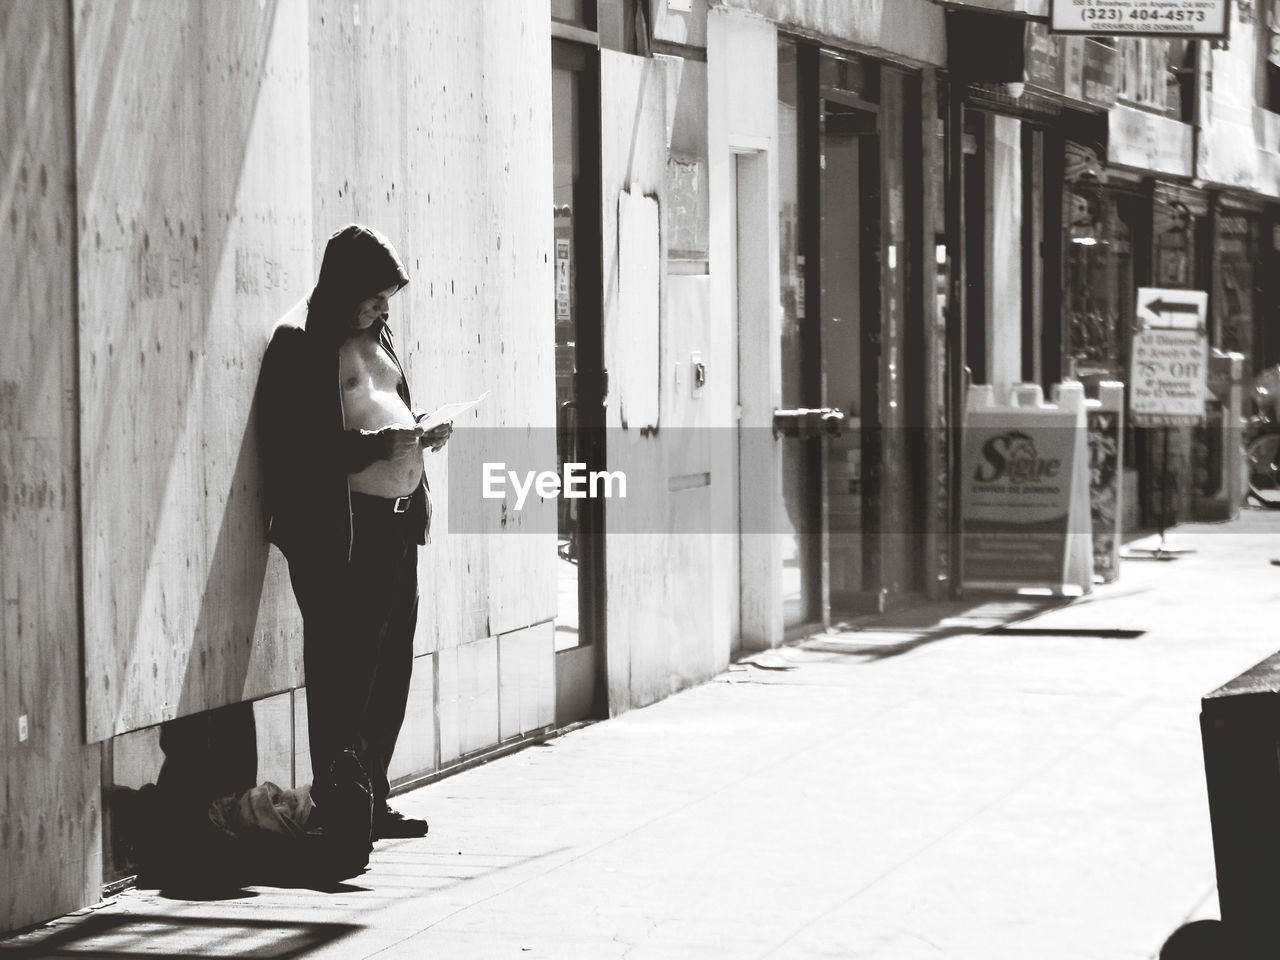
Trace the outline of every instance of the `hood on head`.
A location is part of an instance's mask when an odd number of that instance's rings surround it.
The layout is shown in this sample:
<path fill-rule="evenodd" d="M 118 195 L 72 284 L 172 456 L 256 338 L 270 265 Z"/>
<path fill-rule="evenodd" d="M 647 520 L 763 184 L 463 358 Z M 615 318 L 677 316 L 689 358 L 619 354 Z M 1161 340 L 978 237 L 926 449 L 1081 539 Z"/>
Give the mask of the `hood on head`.
<path fill-rule="evenodd" d="M 393 285 L 398 289 L 408 283 L 408 277 L 403 264 L 389 240 L 376 229 L 352 223 L 333 234 L 326 245 L 317 282 L 308 301 L 307 328 L 313 332 L 344 336 L 349 329 L 356 304 Z"/>

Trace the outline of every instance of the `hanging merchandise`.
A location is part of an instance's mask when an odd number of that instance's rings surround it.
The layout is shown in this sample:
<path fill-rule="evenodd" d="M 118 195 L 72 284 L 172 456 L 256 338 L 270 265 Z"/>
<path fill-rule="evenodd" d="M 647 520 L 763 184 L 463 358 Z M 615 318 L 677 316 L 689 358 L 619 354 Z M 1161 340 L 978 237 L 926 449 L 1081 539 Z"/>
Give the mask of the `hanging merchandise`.
<path fill-rule="evenodd" d="M 1108 583 L 1118 579 L 1123 512 L 1123 489 L 1122 478 L 1124 427 L 1124 384 L 1116 381 L 1105 381 L 1099 384 L 1099 398 L 1086 400 L 1089 454 L 1089 493 L 1092 527 L 1094 575 L 1101 582 Z"/>

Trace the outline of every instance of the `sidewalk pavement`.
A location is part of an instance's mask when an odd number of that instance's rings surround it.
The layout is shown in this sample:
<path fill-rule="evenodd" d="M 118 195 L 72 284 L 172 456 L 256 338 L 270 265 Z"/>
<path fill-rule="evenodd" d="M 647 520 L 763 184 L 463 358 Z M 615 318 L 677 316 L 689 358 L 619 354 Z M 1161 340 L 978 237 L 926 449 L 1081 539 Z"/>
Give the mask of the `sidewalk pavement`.
<path fill-rule="evenodd" d="M 433 823 L 428 838 L 379 843 L 368 872 L 333 892 L 253 887 L 235 899 L 193 903 L 138 889 L 3 945 L 40 955 L 359 958 L 553 958 L 557 960 L 881 958 L 885 960 L 1148 960 L 1188 918 L 1217 917 L 1215 878 L 1198 724 L 1199 698 L 1280 647 L 1276 610 L 1280 592 L 1280 512 L 1247 511 L 1230 525 L 1181 525 L 1170 538 L 1196 551 L 1171 562 L 1126 560 L 1119 581 L 1080 600 L 1037 613 L 1027 603 L 981 599 L 859 621 L 842 630 L 741 663 L 702 687 L 442 780 L 399 798 L 398 807 Z M 983 631 L 1030 613 L 1014 630 Z"/>

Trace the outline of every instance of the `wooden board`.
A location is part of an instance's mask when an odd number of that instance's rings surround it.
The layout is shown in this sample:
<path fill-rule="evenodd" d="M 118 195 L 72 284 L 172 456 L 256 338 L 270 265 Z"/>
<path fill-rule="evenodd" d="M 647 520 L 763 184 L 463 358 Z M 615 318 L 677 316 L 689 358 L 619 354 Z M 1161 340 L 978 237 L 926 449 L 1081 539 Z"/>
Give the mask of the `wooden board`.
<path fill-rule="evenodd" d="M 645 381 L 637 371 L 628 371 L 628 332 L 623 326 L 622 281 L 626 271 L 620 262 L 622 243 L 620 216 L 624 198 L 655 197 L 661 215 L 666 187 L 665 109 L 666 97 L 664 62 L 601 51 L 601 128 L 604 354 L 611 385 L 607 408 L 608 470 L 622 470 L 628 478 L 628 499 L 611 504 L 606 512 L 607 665 L 609 710 L 616 714 L 639 704 L 632 698 L 632 646 L 653 642 L 652 617 L 663 606 L 666 590 L 665 540 L 666 482 L 660 439 L 656 433 L 624 430 L 624 410 L 613 384 L 630 383 L 639 388 Z M 665 259 L 659 250 L 660 276 L 665 274 Z M 656 326 L 660 318 L 653 316 L 644 321 Z M 658 370 L 643 372 L 656 379 Z"/>
<path fill-rule="evenodd" d="M 74 151 L 70 117 L 71 24 L 66 5 L 57 3 L 0 4 L 1 74 L 5 95 L 0 103 L 0 207 L 6 254 L 0 258 L 0 298 L 8 306 L 0 331 L 0 663 L 0 787 L 3 827 L 0 831 L 0 933 L 57 916 L 97 899 L 102 867 L 99 810 L 100 749 L 83 746 L 78 601 Z M 19 718 L 25 718 L 26 738 L 20 740 Z"/>
<path fill-rule="evenodd" d="M 437 745 L 436 741 L 435 654 L 415 658 L 412 666 L 408 705 L 393 757 L 388 770 L 388 777 L 393 783 L 398 780 L 411 780 L 436 767 Z"/>
<path fill-rule="evenodd" d="M 307 722 L 307 705 L 306 688 L 302 687 L 292 692 L 293 722 L 293 749 L 294 753 L 293 772 L 293 787 L 311 783 L 313 779 L 310 755 L 310 747 Z"/>
<path fill-rule="evenodd" d="M 257 781 L 262 782 L 271 782 L 286 789 L 293 785 L 294 769 L 293 742 L 293 696 L 291 692 L 287 692 L 253 702 L 253 723 L 257 747 L 256 759 Z"/>
<path fill-rule="evenodd" d="M 480 235 L 488 244 L 484 313 L 498 321 L 497 337 L 488 343 L 491 422 L 503 430 L 524 434 L 537 461 L 552 470 L 556 461 L 556 433 L 554 301 L 550 270 L 554 223 L 549 215 L 553 202 L 550 41 L 544 6 L 518 2 L 493 5 L 503 13 L 486 23 L 483 67 L 486 117 L 485 184 L 482 223 L 495 225 Z M 551 620 L 556 614 L 556 500 L 546 500 L 508 523 L 501 535 L 487 537 L 489 633 L 497 635 Z M 512 679 L 533 685 L 521 698 L 526 702 L 538 700 L 543 685 L 537 674 L 525 672 Z"/>
<path fill-rule="evenodd" d="M 498 638 L 493 637 L 455 646 L 437 654 L 438 684 L 437 704 L 439 759 L 442 766 L 496 744 L 499 739 Z"/>
<path fill-rule="evenodd" d="M 547 623 L 506 634 L 498 637 L 499 703 L 499 718 L 500 736 L 503 741 L 531 733 L 552 724 L 555 718 L 556 696 L 556 668 L 553 624 Z"/>
<path fill-rule="evenodd" d="M 487 379 L 478 276 L 471 266 L 484 259 L 477 230 L 482 177 L 473 161 L 482 141 L 483 114 L 476 104 L 481 95 L 479 13 L 476 5 L 431 5 L 432 20 L 412 16 L 412 5 L 394 0 L 356 6 L 340 0 L 314 0 L 309 15 L 312 73 L 310 106 L 313 154 L 314 259 L 318 263 L 329 235 L 351 221 L 367 223 L 386 233 L 402 256 L 411 282 L 392 302 L 392 327 L 416 406 L 427 409 L 480 392 L 471 390 Z M 420 655 L 486 634 L 487 551 L 475 538 L 449 536 L 448 453 L 427 456 L 434 510 L 432 543 L 421 554 L 422 599 L 414 653 Z M 487 413 L 482 407 L 470 416 L 468 426 Z"/>
<path fill-rule="evenodd" d="M 331 233 L 352 219 L 370 223 L 389 234 L 405 260 L 412 281 L 393 303 L 393 324 L 417 407 L 429 408 L 489 391 L 489 398 L 454 427 L 460 431 L 554 427 L 553 310 L 548 272 L 551 232 L 549 24 L 536 5 L 507 3 L 448 5 L 393 1 L 360 5 L 322 0 L 312 3 L 312 121 L 314 156 L 316 256 Z M 554 538 L 499 530 L 498 504 L 480 504 L 479 490 L 450 487 L 448 448 L 427 458 L 435 512 L 433 540 L 421 560 L 423 601 L 416 646 L 419 655 L 550 618 L 555 613 Z M 449 516 L 459 511 L 489 511 L 493 532 L 449 534 Z M 554 463 L 554 434 L 549 428 L 540 439 Z M 466 495 L 468 503 L 451 503 L 454 494 Z"/>
<path fill-rule="evenodd" d="M 605 366 L 610 372 L 608 468 L 627 474 L 627 499 L 611 501 L 607 509 L 607 664 L 610 711 L 616 713 L 657 700 L 713 674 L 716 650 L 727 648 L 711 637 L 709 582 L 713 555 L 708 537 L 712 487 L 702 484 L 685 487 L 690 477 L 710 473 L 710 444 L 690 443 L 689 433 L 711 424 L 709 402 L 688 397 L 690 353 L 709 350 L 709 293 L 702 278 L 668 276 L 667 238 L 661 229 L 668 189 L 666 136 L 680 110 L 705 110 L 705 83 L 688 102 L 668 95 L 678 80 L 679 64 L 601 52 L 604 321 Z M 638 308 L 646 301 L 627 287 L 655 283 L 660 286 L 648 309 Z M 675 362 L 682 362 L 683 386 L 675 387 Z M 717 360 L 703 354 L 713 369 Z"/>
<path fill-rule="evenodd" d="M 281 0 L 272 4 L 170 4 L 130 7 L 82 2 L 75 6 L 77 176 L 80 189 L 80 349 L 85 593 L 87 726 L 91 739 L 294 686 L 300 681 L 300 632 L 281 566 L 266 547 L 252 407 L 261 357 L 274 322 L 303 294 L 311 269 L 309 156 L 305 101 L 308 67 L 303 0 Z"/>

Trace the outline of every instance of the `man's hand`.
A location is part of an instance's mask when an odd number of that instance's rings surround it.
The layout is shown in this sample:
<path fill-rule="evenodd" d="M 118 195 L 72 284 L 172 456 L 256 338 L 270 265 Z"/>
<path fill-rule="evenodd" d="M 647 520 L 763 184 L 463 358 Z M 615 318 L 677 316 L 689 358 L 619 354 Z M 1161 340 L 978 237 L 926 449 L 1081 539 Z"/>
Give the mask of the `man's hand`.
<path fill-rule="evenodd" d="M 443 448 L 451 436 L 453 427 L 451 421 L 435 426 L 421 435 L 421 446 L 436 452 Z"/>
<path fill-rule="evenodd" d="M 371 432 L 369 435 L 377 439 L 379 446 L 379 460 L 397 460 L 420 449 L 423 433 L 421 426 L 403 426 L 393 425 Z"/>

